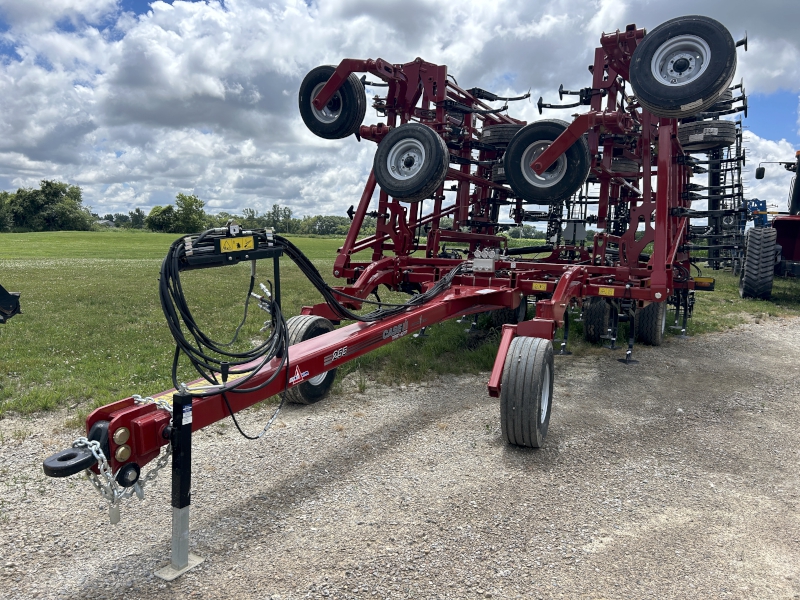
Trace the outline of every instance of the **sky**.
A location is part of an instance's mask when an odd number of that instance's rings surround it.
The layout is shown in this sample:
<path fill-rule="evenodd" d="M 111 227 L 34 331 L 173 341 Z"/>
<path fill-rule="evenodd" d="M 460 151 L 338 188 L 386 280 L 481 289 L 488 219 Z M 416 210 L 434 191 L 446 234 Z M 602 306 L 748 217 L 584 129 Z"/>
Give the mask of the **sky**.
<path fill-rule="evenodd" d="M 743 78 L 750 101 L 746 140 L 749 154 L 745 175 L 748 197 L 759 197 L 784 210 L 791 175 L 777 165 L 767 165 L 767 178 L 757 182 L 752 174 L 759 161 L 793 160 L 800 141 L 800 1 L 791 0 L 715 0 L 600 0 L 478 1 L 406 0 L 402 3 L 371 0 L 35 0 L 0 0 L 0 189 L 37 186 L 41 179 L 55 179 L 82 186 L 85 204 L 100 215 L 172 203 L 177 193 L 197 194 L 209 212 L 241 212 L 245 206 L 263 212 L 276 203 L 292 208 L 295 215 L 342 214 L 359 199 L 373 160 L 375 145 L 354 139 L 323 140 L 308 132 L 298 115 L 297 92 L 304 74 L 320 64 L 336 64 L 343 58 L 381 58 L 400 64 L 418 57 L 446 66 L 463 87 L 481 87 L 502 95 L 518 95 L 530 90 L 533 100 L 557 101 L 558 85 L 574 90 L 591 84 L 587 69 L 602 32 L 611 32 L 632 23 L 651 29 L 672 17 L 701 13 L 723 22 L 736 40 L 748 33 L 748 53 L 739 48 L 736 81 Z M 512 103 L 509 115 L 529 121 L 549 117 L 569 118 L 570 111 L 548 111 L 540 118 L 533 102 Z M 381 120 L 368 108 L 365 125 Z"/>

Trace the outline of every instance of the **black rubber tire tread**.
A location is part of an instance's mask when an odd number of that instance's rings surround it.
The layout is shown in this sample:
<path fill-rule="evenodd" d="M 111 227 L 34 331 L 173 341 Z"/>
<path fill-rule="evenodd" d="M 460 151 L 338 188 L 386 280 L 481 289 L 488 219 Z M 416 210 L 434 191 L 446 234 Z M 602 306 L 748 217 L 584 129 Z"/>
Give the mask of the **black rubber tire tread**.
<path fill-rule="evenodd" d="M 641 309 L 637 310 L 635 316 L 635 331 L 637 341 L 643 344 L 653 346 L 660 346 L 662 343 L 665 329 L 666 309 L 666 302 L 654 302 Z"/>
<path fill-rule="evenodd" d="M 292 317 L 287 320 L 287 333 L 289 346 L 293 345 L 334 330 L 334 326 L 329 320 L 322 317 L 310 315 L 301 315 Z M 304 405 L 313 404 L 323 399 L 331 387 L 335 378 L 337 368 L 327 371 L 324 381 L 316 386 L 307 381 L 288 389 L 286 396 L 286 400 L 291 403 Z M 293 372 L 291 361 L 291 350 L 290 353 L 290 376 Z"/>
<path fill-rule="evenodd" d="M 506 308 L 493 310 L 489 312 L 490 325 L 495 328 L 499 328 L 506 324 L 516 324 L 527 319 L 527 297 L 523 297 L 517 309 Z"/>
<path fill-rule="evenodd" d="M 482 131 L 480 137 L 480 141 L 489 144 L 496 146 L 507 146 L 516 134 L 524 125 L 510 124 L 498 124 L 485 127 Z"/>
<path fill-rule="evenodd" d="M 565 120 L 547 119 L 528 124 L 517 133 L 508 146 L 503 158 L 506 178 L 508 183 L 517 196 L 528 202 L 539 204 L 554 204 L 571 196 L 583 185 L 589 172 L 591 161 L 586 137 L 582 135 L 564 154 L 567 162 L 565 173 L 561 180 L 549 187 L 541 187 L 533 185 L 525 178 L 520 164 L 524 154 L 530 145 L 538 141 L 547 140 L 554 141 L 569 125 Z"/>
<path fill-rule="evenodd" d="M 364 87 L 360 80 L 355 73 L 351 73 L 339 89 L 342 105 L 342 111 L 335 121 L 331 123 L 325 123 L 317 119 L 312 109 L 312 92 L 316 86 L 327 81 L 337 68 L 330 65 L 323 65 L 311 70 L 306 76 L 301 84 L 298 95 L 298 100 L 301 117 L 310 131 L 319 137 L 326 139 L 339 139 L 347 137 L 358 131 L 365 117 L 367 102 Z"/>
<path fill-rule="evenodd" d="M 613 172 L 618 173 L 626 173 L 640 172 L 641 170 L 640 165 L 635 161 L 622 157 L 614 157 L 611 166 Z"/>
<path fill-rule="evenodd" d="M 773 283 L 775 264 L 775 252 L 777 232 L 774 228 L 752 228 L 746 236 L 745 255 L 740 275 L 739 290 L 740 298 L 770 299 Z"/>
<path fill-rule="evenodd" d="M 444 183 L 449 165 L 449 151 L 443 138 L 428 126 L 413 122 L 409 122 L 391 130 L 381 141 L 374 156 L 373 169 L 375 178 L 381 189 L 394 198 L 405 202 L 417 202 L 430 197 Z M 390 151 L 395 144 L 409 137 L 416 139 L 422 143 L 426 153 L 426 165 L 413 177 L 406 180 L 399 180 L 392 175 L 387 167 L 387 159 Z"/>
<path fill-rule="evenodd" d="M 679 125 L 678 132 L 678 138 L 684 151 L 691 152 L 705 152 L 730 146 L 736 142 L 736 125 L 733 121 L 717 120 L 711 121 L 698 121 Z"/>
<path fill-rule="evenodd" d="M 497 183 L 506 183 L 507 181 L 505 174 L 505 168 L 503 164 L 496 164 L 492 166 L 491 181 Z"/>
<path fill-rule="evenodd" d="M 730 89 L 728 89 L 723 91 L 717 99 L 716 103 L 711 107 L 711 112 L 718 112 L 730 110 L 732 109 L 733 91 Z"/>
<path fill-rule="evenodd" d="M 671 118 L 684 118 L 707 110 L 717 103 L 722 93 L 730 87 L 736 69 L 737 59 L 735 43 L 729 31 L 718 21 L 705 16 L 694 15 L 679 17 L 669 20 L 647 33 L 632 55 L 630 66 L 630 82 L 639 104 L 655 116 Z M 694 35 L 704 40 L 708 45 L 711 53 L 709 63 L 701 77 L 682 86 L 668 86 L 658 81 L 651 71 L 651 62 L 658 49 L 670 39 L 681 35 Z"/>
<path fill-rule="evenodd" d="M 584 301 L 583 314 L 583 337 L 586 342 L 593 344 L 597 344 L 602 342 L 601 336 L 607 334 L 609 325 L 610 313 L 610 305 L 604 300 L 594 297 Z"/>
<path fill-rule="evenodd" d="M 554 372 L 552 343 L 546 339 L 527 337 L 518 337 L 513 339 L 506 356 L 501 383 L 500 406 L 502 436 L 508 444 L 530 448 L 540 448 L 544 443 L 548 428 L 553 402 L 553 382 Z M 541 400 L 542 384 L 549 365 L 549 400 L 543 421 L 541 417 Z"/>

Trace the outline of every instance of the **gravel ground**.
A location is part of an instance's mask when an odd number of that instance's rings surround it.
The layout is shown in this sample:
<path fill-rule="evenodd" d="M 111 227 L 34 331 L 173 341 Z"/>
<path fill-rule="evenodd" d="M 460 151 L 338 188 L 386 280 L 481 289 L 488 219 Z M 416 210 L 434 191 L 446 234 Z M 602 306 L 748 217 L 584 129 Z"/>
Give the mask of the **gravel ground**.
<path fill-rule="evenodd" d="M 195 434 L 191 550 L 206 561 L 170 585 L 152 575 L 169 560 L 170 518 L 168 469 L 148 490 L 144 503 L 134 500 L 123 508 L 121 524 L 111 526 L 97 494 L 84 479 L 52 480 L 42 475 L 41 460 L 72 442 L 79 432 L 63 427 L 67 412 L 0 419 L 2 492 L 0 503 L 0 595 L 4 598 L 523 598 L 800 598 L 800 529 L 798 503 L 800 320 L 772 320 L 721 333 L 682 340 L 672 338 L 660 349 L 637 348 L 640 365 L 626 367 L 615 360 L 623 354 L 599 350 L 580 357 L 557 357 L 555 400 L 546 447 L 539 451 L 510 448 L 500 438 L 498 403 L 486 395 L 486 375 L 452 377 L 397 389 L 371 385 L 363 395 L 345 383 L 343 392 L 313 407 L 288 407 L 276 426 L 261 442 L 246 442 L 227 422 Z M 264 410 L 246 413 L 241 419 L 253 431 L 269 414 Z"/>

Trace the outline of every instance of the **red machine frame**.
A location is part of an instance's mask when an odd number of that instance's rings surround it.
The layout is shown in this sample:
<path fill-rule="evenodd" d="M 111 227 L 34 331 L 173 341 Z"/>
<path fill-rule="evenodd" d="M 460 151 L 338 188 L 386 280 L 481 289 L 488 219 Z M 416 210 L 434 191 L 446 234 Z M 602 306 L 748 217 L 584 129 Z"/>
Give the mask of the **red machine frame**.
<path fill-rule="evenodd" d="M 576 118 L 532 167 L 540 174 L 585 133 L 592 158 L 590 176 L 599 184 L 598 225 L 604 228 L 610 211 L 624 205 L 634 225 L 620 235 L 598 232 L 591 247 L 559 245 L 545 259 L 522 259 L 500 254 L 493 272 L 456 275 L 448 292 L 426 304 L 380 322 L 351 324 L 289 348 L 290 387 L 412 332 L 453 317 L 504 308 L 516 309 L 527 298 L 535 298 L 535 318 L 504 326 L 500 346 L 488 386 L 490 395 L 499 396 L 505 356 L 515 335 L 553 339 L 556 329 L 563 326 L 567 309 L 590 297 L 634 300 L 639 307 L 666 300 L 678 289 L 693 289 L 694 281 L 688 276 L 675 277 L 676 269 L 688 275 L 689 256 L 684 247 L 688 218 L 679 214 L 691 204 L 684 192 L 691 171 L 677 138 L 677 119 L 657 118 L 633 103 L 625 103 L 625 87 L 631 55 L 645 32 L 630 25 L 625 31 L 603 36 L 594 56 L 591 109 Z M 489 163 L 498 153 L 477 140 L 481 126 L 524 123 L 496 113 L 470 91 L 464 90 L 448 77 L 446 67 L 419 60 L 397 66 L 382 60 L 343 60 L 313 103 L 323 107 L 351 73 L 366 72 L 388 83 L 386 98 L 376 104 L 386 113 L 387 123 L 360 127 L 360 138 L 379 143 L 392 127 L 414 120 L 430 127 L 450 143 L 452 161 L 461 165 L 448 170 L 446 181 L 434 195 L 432 211 L 422 215 L 423 202 L 405 205 L 380 190 L 378 197 L 376 234 L 357 238 L 376 191 L 376 178 L 370 173 L 346 239 L 335 261 L 334 276 L 347 279 L 348 285 L 337 289 L 363 300 L 381 284 L 395 290 L 426 290 L 463 260 L 440 256 L 443 243 L 466 245 L 470 254 L 481 248 L 507 249 L 507 239 L 497 234 L 499 209 L 508 205 L 517 225 L 525 219 L 524 203 L 507 187 L 492 181 Z M 142 466 L 157 457 L 162 446 L 168 444 L 169 415 L 152 404 L 139 404 L 128 398 L 95 410 L 87 419 L 87 432 L 97 421 L 109 421 L 109 432 L 122 427 L 130 429 L 130 456 L 123 461 L 116 460 L 118 445 L 110 438 L 110 465 L 114 471 L 130 461 Z M 230 415 L 220 395 L 193 399 L 194 431 Z M 287 378 L 281 375 L 258 393 L 229 395 L 233 413 L 283 391 Z M 616 154 L 640 164 L 637 173 L 614 173 L 612 159 Z M 250 380 L 254 387 L 266 380 L 280 367 L 276 358 Z M 303 313 L 337 319 L 326 303 L 303 308 Z M 641 261 L 641 253 L 648 244 L 654 245 L 648 261 Z M 456 191 L 453 203 L 445 206 L 445 189 Z M 350 309 L 361 309 L 360 301 L 348 299 L 342 303 Z M 421 245 L 417 233 L 428 226 L 427 243 Z M 453 217 L 453 226 L 444 230 L 440 225 L 443 217 Z M 356 261 L 356 254 L 371 251 L 367 260 Z M 616 246 L 616 257 L 607 254 L 608 245 Z M 172 390 L 155 397 L 171 397 Z M 655 175 L 657 184 L 654 190 L 650 178 Z"/>

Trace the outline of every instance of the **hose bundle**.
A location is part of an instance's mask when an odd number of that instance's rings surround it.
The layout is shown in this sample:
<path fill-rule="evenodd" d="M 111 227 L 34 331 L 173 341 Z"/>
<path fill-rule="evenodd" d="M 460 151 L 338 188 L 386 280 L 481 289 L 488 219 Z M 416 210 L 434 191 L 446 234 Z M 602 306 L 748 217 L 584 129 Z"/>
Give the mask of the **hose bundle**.
<path fill-rule="evenodd" d="M 198 257 L 211 255 L 217 251 L 216 241 L 229 236 L 230 228 L 219 228 L 206 231 L 196 236 L 183 237 L 174 241 L 162 263 L 159 282 L 159 293 L 163 312 L 176 345 L 172 368 L 173 385 L 179 389 L 177 372 L 180 354 L 186 355 L 193 367 L 213 388 L 205 392 L 191 391 L 194 396 L 204 397 L 228 392 L 251 393 L 270 384 L 285 365 L 288 358 L 288 344 L 287 325 L 279 306 L 270 296 L 258 297 L 260 306 L 271 314 L 271 333 L 265 341 L 253 348 L 237 352 L 230 351 L 247 317 L 248 306 L 255 284 L 255 261 L 252 261 L 250 282 L 242 320 L 229 343 L 220 343 L 210 338 L 197 324 L 186 301 L 180 278 L 181 267 L 185 267 L 189 256 Z M 244 232 L 247 236 L 254 235 L 259 241 L 259 248 L 278 247 L 292 260 L 320 293 L 331 310 L 339 319 L 366 322 L 379 321 L 425 304 L 448 289 L 455 276 L 463 272 L 466 263 L 459 264 L 425 292 L 413 295 L 405 304 L 389 304 L 371 301 L 341 292 L 328 285 L 312 262 L 288 239 L 262 229 Z M 281 357 L 279 368 L 265 381 L 254 387 L 246 387 L 247 382 L 277 355 Z M 368 304 L 379 304 L 379 308 L 366 314 L 359 314 L 345 307 L 338 298 L 345 298 Z M 288 366 L 286 372 L 288 388 Z"/>

